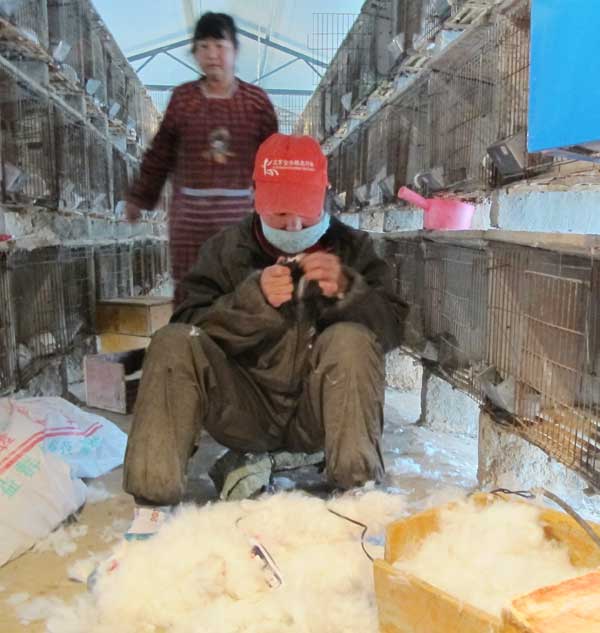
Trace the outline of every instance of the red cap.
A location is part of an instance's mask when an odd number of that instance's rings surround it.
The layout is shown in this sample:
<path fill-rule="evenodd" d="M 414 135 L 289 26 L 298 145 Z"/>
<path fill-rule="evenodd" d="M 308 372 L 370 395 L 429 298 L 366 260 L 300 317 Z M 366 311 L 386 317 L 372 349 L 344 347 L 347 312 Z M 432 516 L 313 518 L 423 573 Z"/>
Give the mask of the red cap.
<path fill-rule="evenodd" d="M 317 218 L 323 210 L 326 187 L 328 182 L 327 167 L 327 160 L 316 140 L 308 136 L 295 136 L 276 133 L 271 136 L 259 147 L 256 157 L 253 177 L 255 182 L 255 208 L 259 214 L 286 213 L 297 214 L 309 218 Z"/>

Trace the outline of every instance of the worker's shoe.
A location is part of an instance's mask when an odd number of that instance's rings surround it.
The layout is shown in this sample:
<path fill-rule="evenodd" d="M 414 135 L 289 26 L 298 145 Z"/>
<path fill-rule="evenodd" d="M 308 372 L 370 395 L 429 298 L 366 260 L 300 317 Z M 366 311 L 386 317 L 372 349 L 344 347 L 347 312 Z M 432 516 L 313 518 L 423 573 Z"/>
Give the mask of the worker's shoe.
<path fill-rule="evenodd" d="M 252 454 L 228 451 L 216 461 L 209 471 L 209 475 L 212 480 L 221 500 L 239 500 L 252 497 L 266 490 L 270 484 L 273 463 L 269 453 Z"/>
<path fill-rule="evenodd" d="M 153 536 L 160 528 L 171 516 L 171 506 L 135 506 L 133 521 L 124 536 L 127 541 L 141 540 L 145 540 Z"/>
<path fill-rule="evenodd" d="M 280 452 L 253 454 L 228 451 L 214 464 L 209 473 L 221 500 L 239 500 L 253 497 L 261 493 L 272 489 L 272 474 L 291 471 L 308 466 L 319 466 L 325 462 L 323 452 L 311 454 L 303 453 Z"/>

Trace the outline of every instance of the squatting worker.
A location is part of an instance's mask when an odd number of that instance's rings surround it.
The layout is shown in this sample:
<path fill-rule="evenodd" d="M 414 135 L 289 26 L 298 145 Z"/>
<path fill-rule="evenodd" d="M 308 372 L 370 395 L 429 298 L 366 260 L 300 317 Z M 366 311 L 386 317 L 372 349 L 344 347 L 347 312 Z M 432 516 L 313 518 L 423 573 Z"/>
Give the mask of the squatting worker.
<path fill-rule="evenodd" d="M 274 134 L 258 150 L 254 172 L 256 212 L 211 238 L 200 249 L 198 261 L 184 281 L 188 299 L 176 310 L 171 323 L 155 333 L 147 353 L 125 461 L 124 488 L 138 500 L 137 517 L 144 517 L 144 507 L 177 505 L 184 494 L 186 466 L 203 428 L 223 445 L 236 451 L 258 453 L 282 451 L 310 453 L 325 450 L 326 474 L 333 487 L 344 489 L 381 479 L 384 469 L 380 444 L 383 429 L 384 353 L 401 344 L 406 307 L 392 291 L 390 269 L 375 253 L 370 235 L 344 225 L 324 210 L 328 163 L 317 142 L 309 137 Z M 132 523 L 131 535 L 152 531 L 149 520 Z M 288 259 L 293 258 L 299 274 L 294 275 Z M 159 518 L 163 510 L 153 510 L 148 513 Z"/>
<path fill-rule="evenodd" d="M 199 246 L 223 228 L 236 224 L 252 211 L 251 185 L 255 155 L 260 144 L 278 129 L 277 118 L 269 98 L 261 88 L 244 82 L 234 74 L 239 45 L 234 21 L 229 15 L 208 12 L 198 20 L 193 39 L 193 53 L 203 75 L 200 79 L 181 85 L 174 90 L 160 128 L 142 161 L 140 175 L 128 193 L 125 213 L 130 222 L 139 220 L 141 209 L 153 209 L 157 203 L 167 176 L 172 175 L 173 197 L 169 212 L 169 242 L 176 304 L 184 298 L 180 282 L 196 260 Z"/>

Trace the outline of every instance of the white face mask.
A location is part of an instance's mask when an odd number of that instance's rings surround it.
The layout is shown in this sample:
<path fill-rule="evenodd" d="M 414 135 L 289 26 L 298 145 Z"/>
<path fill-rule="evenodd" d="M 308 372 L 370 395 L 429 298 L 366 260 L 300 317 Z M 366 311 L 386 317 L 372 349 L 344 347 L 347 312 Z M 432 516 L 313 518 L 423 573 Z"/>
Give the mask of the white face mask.
<path fill-rule="evenodd" d="M 261 219 L 261 223 L 264 236 L 271 244 L 279 250 L 289 254 L 296 254 L 304 251 L 317 243 L 326 232 L 329 227 L 330 221 L 330 215 L 324 211 L 322 217 L 317 224 L 302 229 L 298 231 L 291 231 L 273 228 L 269 226 Z"/>

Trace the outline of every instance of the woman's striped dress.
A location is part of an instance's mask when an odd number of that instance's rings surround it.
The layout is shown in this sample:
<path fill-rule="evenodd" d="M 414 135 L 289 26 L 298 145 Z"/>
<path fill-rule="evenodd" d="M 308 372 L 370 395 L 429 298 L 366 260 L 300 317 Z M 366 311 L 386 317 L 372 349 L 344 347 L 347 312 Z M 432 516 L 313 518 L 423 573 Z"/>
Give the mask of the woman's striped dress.
<path fill-rule="evenodd" d="M 152 209 L 157 203 L 167 177 L 172 176 L 173 196 L 169 212 L 169 237 L 172 272 L 176 287 L 176 304 L 183 299 L 179 284 L 196 259 L 199 246 L 223 228 L 236 223 L 252 210 L 252 176 L 255 154 L 260 144 L 277 130 L 277 120 L 274 109 L 266 93 L 258 87 L 236 79 L 236 87 L 229 98 L 206 97 L 201 80 L 183 84 L 175 89 L 160 128 L 142 162 L 140 176 L 128 193 L 128 200 L 144 209 Z"/>

